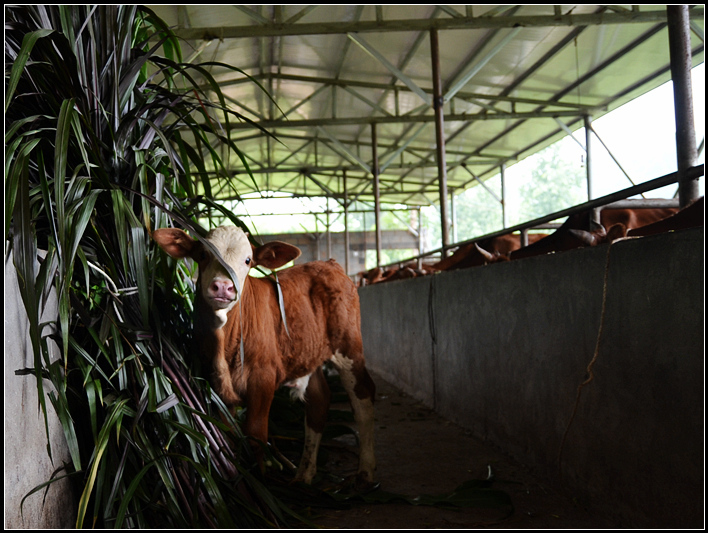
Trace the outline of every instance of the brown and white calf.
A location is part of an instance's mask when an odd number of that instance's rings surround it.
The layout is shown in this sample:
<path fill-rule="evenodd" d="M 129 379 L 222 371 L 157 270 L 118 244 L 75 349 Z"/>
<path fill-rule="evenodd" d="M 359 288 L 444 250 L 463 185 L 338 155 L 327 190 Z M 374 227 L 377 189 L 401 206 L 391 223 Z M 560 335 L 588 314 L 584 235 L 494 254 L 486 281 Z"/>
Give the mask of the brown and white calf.
<path fill-rule="evenodd" d="M 154 240 L 171 256 L 178 259 L 189 257 L 198 262 L 199 274 L 195 299 L 195 339 L 201 356 L 212 362 L 212 385 L 227 406 L 246 405 L 245 434 L 266 443 L 268 436 L 268 417 L 275 390 L 282 385 L 293 386 L 306 407 L 305 448 L 295 479 L 310 483 L 315 475 L 317 455 L 330 401 L 330 392 L 322 370 L 323 363 L 330 360 L 338 370 L 350 400 L 359 432 L 360 452 L 357 482 L 361 484 L 372 483 L 375 468 L 373 405 L 375 386 L 365 367 L 361 334 L 359 300 L 354 284 L 334 260 L 312 262 L 282 270 L 276 276 L 282 290 L 287 325 L 283 323 L 275 281 L 248 276 L 249 270 L 258 264 L 272 270 L 281 267 L 301 255 L 298 248 L 282 242 L 273 242 L 257 247 L 252 246 L 246 233 L 234 226 L 222 226 L 211 231 L 206 238 L 237 275 L 236 286 L 222 265 L 202 242 L 193 239 L 180 229 L 158 229 L 153 234 Z M 243 367 L 240 346 L 243 338 Z"/>

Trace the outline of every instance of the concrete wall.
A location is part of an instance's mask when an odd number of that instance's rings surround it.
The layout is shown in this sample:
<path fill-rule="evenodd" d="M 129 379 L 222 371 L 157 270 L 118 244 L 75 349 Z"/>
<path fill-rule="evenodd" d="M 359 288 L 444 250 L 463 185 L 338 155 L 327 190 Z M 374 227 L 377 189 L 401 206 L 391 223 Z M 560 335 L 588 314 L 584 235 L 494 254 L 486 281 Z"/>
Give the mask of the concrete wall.
<path fill-rule="evenodd" d="M 69 483 L 66 479 L 53 483 L 47 492 L 43 490 L 28 497 L 21 508 L 22 499 L 35 487 L 48 481 L 55 470 L 70 460 L 67 446 L 61 426 L 48 398 L 49 436 L 51 443 L 53 462 L 49 458 L 47 450 L 47 433 L 39 404 L 35 376 L 15 376 L 15 370 L 34 367 L 32 349 L 28 332 L 29 327 L 17 283 L 16 272 L 10 257 L 5 264 L 5 295 L 4 332 L 5 336 L 4 387 L 4 482 L 5 528 L 52 529 L 75 527 L 76 511 L 76 502 Z M 49 320 L 57 315 L 56 298 L 50 298 L 42 321 Z M 45 380 L 45 391 L 51 384 Z"/>
<path fill-rule="evenodd" d="M 368 365 L 389 381 L 547 477 L 592 508 L 612 516 L 628 527 L 703 527 L 704 500 L 704 234 L 702 228 L 615 243 L 610 249 L 604 246 L 360 288 L 362 325 Z M 587 369 L 598 345 L 599 350 L 592 368 L 593 380 L 582 388 L 577 410 L 573 416 L 579 386 L 588 376 Z M 607 270 L 606 303 L 599 342 L 605 274 Z"/>

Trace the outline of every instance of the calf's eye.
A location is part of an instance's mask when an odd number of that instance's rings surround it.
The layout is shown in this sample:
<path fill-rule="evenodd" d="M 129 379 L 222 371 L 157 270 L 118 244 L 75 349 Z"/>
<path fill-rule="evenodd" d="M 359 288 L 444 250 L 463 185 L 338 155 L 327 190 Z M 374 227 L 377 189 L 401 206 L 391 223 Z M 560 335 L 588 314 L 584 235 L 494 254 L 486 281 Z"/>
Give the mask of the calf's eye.
<path fill-rule="evenodd" d="M 251 261 L 251 258 L 250 257 L 246 259 L 245 262 L 246 265 L 250 265 Z"/>

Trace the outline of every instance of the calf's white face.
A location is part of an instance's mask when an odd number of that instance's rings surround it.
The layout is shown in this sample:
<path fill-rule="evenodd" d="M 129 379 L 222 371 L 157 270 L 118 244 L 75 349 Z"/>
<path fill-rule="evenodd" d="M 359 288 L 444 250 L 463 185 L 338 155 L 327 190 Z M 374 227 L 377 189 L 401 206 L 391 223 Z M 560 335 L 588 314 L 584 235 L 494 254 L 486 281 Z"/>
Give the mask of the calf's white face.
<path fill-rule="evenodd" d="M 217 329 L 226 323 L 226 315 L 235 306 L 244 287 L 250 268 L 258 264 L 270 269 L 278 268 L 299 257 L 300 251 L 297 247 L 276 241 L 254 248 L 251 244 L 246 233 L 236 226 L 221 226 L 209 232 L 205 238 L 219 253 L 224 261 L 235 273 L 238 279 L 233 280 L 219 261 L 213 255 L 209 248 L 202 243 L 193 239 L 181 230 L 172 228 L 154 230 L 153 239 L 171 256 L 178 259 L 189 257 L 198 262 L 199 272 L 199 290 L 201 296 L 218 318 Z"/>
<path fill-rule="evenodd" d="M 217 314 L 226 313 L 236 304 L 243 289 L 246 278 L 253 263 L 253 249 L 246 234 L 239 228 L 232 226 L 222 226 L 213 230 L 207 235 L 206 240 L 217 249 L 224 261 L 233 269 L 237 276 L 237 288 L 229 275 L 219 261 L 214 258 L 208 250 L 204 250 L 205 257 L 199 262 L 200 291 L 204 299 Z"/>

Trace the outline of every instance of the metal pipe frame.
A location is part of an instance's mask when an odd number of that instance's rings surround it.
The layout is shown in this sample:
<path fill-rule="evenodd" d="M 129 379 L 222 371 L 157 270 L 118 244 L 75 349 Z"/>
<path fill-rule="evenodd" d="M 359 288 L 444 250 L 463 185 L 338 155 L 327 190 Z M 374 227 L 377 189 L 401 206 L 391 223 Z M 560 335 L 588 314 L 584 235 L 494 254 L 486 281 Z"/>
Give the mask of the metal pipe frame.
<path fill-rule="evenodd" d="M 186 40 L 221 40 L 234 38 L 273 37 L 356 33 L 420 31 L 466 29 L 490 29 L 528 27 L 564 27 L 619 24 L 636 24 L 666 21 L 666 13 L 658 10 L 646 11 L 608 12 L 596 14 L 553 14 L 545 16 L 486 16 L 474 17 L 462 16 L 453 18 L 384 20 L 334 23 L 290 24 L 274 23 L 268 20 L 258 25 L 216 27 L 212 28 L 180 28 L 173 31 L 177 37 Z M 698 8 L 695 13 L 703 15 L 703 8 Z"/>
<path fill-rule="evenodd" d="M 382 249 L 381 223 L 380 218 L 380 198 L 379 175 L 377 148 L 377 137 L 376 124 L 372 124 L 371 127 L 372 149 L 372 168 L 374 189 L 375 211 L 375 227 L 376 249 L 376 264 L 378 267 L 381 263 Z"/>
<path fill-rule="evenodd" d="M 449 227 L 447 197 L 448 192 L 447 183 L 447 173 L 445 147 L 443 106 L 442 84 L 440 75 L 439 46 L 437 30 L 432 29 L 430 33 L 431 57 L 433 85 L 433 106 L 435 114 L 436 156 L 438 175 L 439 198 L 442 242 L 442 256 L 446 257 L 446 249 L 449 243 Z"/>
<path fill-rule="evenodd" d="M 556 6 L 553 14 L 532 17 L 515 15 L 518 6 L 499 6 L 496 12 L 487 11 L 483 17 L 474 17 L 469 5 L 463 15 L 451 6 L 436 6 L 430 18 L 404 21 L 384 20 L 379 9 L 376 22 L 361 22 L 362 5 L 349 23 L 301 24 L 296 22 L 318 6 L 307 6 L 285 21 L 277 5 L 271 18 L 262 16 L 264 5 L 254 9 L 238 5 L 257 25 L 213 29 L 176 29 L 177 36 L 187 39 L 213 38 L 223 39 L 257 37 L 260 45 L 260 59 L 253 77 L 224 81 L 224 87 L 258 79 L 271 89 L 282 81 L 293 80 L 321 84 L 313 93 L 284 107 L 290 115 L 316 97 L 343 88 L 372 109 L 381 111 L 383 101 L 389 93 L 417 92 L 424 101 L 450 98 L 450 111 L 445 112 L 443 105 L 425 106 L 401 116 L 396 97 L 396 113 L 366 117 L 338 117 L 333 97 L 331 118 L 312 120 L 276 120 L 274 103 L 266 99 L 258 111 L 243 108 L 255 116 L 263 127 L 289 131 L 293 128 L 317 126 L 320 136 L 300 136 L 304 144 L 276 163 L 272 161 L 270 145 L 263 160 L 244 154 L 252 164 L 252 174 L 293 173 L 289 185 L 306 175 L 322 191 L 342 204 L 343 193 L 345 209 L 364 194 L 374 196 L 378 231 L 382 197 L 395 193 L 400 203 L 423 206 L 437 191 L 436 200 L 440 202 L 443 236 L 450 238 L 446 204 L 448 188 L 463 188 L 463 182 L 448 183 L 448 174 L 459 166 L 478 165 L 488 167 L 472 177 L 481 183 L 507 162 L 513 161 L 570 127 L 562 123 L 560 128 L 514 154 L 495 161 L 484 152 L 487 148 L 529 120 L 549 117 L 570 119 L 569 125 L 575 124 L 598 111 L 604 111 L 617 95 L 593 107 L 558 101 L 668 25 L 672 47 L 681 47 L 679 52 L 672 51 L 671 69 L 675 87 L 677 126 L 689 123 L 684 117 L 689 115 L 691 54 L 702 52 L 702 46 L 692 51 L 687 36 L 690 29 L 688 6 L 670 6 L 664 11 L 601 6 L 593 14 L 563 15 Z M 653 23 L 650 29 L 560 92 L 545 100 L 522 99 L 511 96 L 515 88 L 573 42 L 590 25 Z M 462 91 L 465 82 L 520 27 L 569 27 L 569 34 L 497 95 Z M 411 80 L 406 84 L 405 68 L 426 35 L 430 35 L 433 70 L 436 62 L 432 40 L 439 30 L 462 29 L 488 29 L 488 35 L 472 56 L 458 65 L 453 75 L 433 89 L 420 87 Z M 387 60 L 360 36 L 366 32 L 417 31 L 418 35 L 402 61 L 388 69 L 392 74 L 391 83 L 371 83 L 341 79 L 340 74 L 349 48 L 355 43 L 364 48 L 383 65 Z M 283 36 L 310 34 L 347 34 L 336 73 L 331 79 L 283 74 Z M 445 160 L 453 153 L 445 148 L 444 121 L 464 123 L 446 137 L 449 143 L 478 121 L 509 120 L 512 125 L 470 153 L 455 153 L 456 159 L 440 167 L 440 149 Z M 369 145 L 363 135 L 370 125 L 372 137 L 376 135 L 376 124 L 407 124 L 401 136 L 388 146 L 379 167 L 377 149 L 384 147 L 372 138 L 372 160 L 376 160 L 377 171 L 358 150 Z M 679 132 L 677 138 L 679 169 L 692 167 L 695 162 L 695 134 Z M 284 165 L 296 154 L 311 144 L 315 146 L 315 164 L 304 173 L 302 164 Z M 412 143 L 425 126 L 432 122 L 436 128 L 436 148 L 416 146 Z M 323 145 L 351 164 L 318 166 L 317 152 Z M 353 140 L 338 139 L 328 128 L 341 125 L 360 125 L 359 133 Z M 482 111 L 475 113 L 455 113 L 453 99 L 476 102 Z M 383 90 L 377 101 L 370 100 L 353 89 L 360 88 Z M 667 69 L 658 69 L 627 92 L 664 74 Z M 339 180 L 344 169 L 344 193 L 332 185 L 332 180 Z M 681 183 L 681 201 L 696 197 Z M 691 17 L 704 17 L 703 7 L 691 6 Z M 516 112 L 516 105 L 529 104 L 537 107 L 529 112 Z M 424 175 L 427 168 L 437 168 L 439 176 L 431 180 Z M 233 174 L 230 179 L 247 186 L 248 182 Z M 383 174 L 387 170 L 403 171 L 403 175 Z M 225 183 L 220 186 L 225 195 L 231 185 Z M 672 28 L 672 21 L 679 21 L 680 29 Z M 415 172 L 421 172 L 421 178 L 409 178 Z M 236 132 L 242 126 L 233 123 L 232 131 Z M 202 43 L 198 53 L 204 53 L 206 43 Z M 591 181 L 587 198 L 592 201 Z M 268 136 L 261 132 L 248 138 Z M 685 153 L 693 144 L 693 155 Z M 591 158 L 588 154 L 588 169 L 590 173 Z M 409 162 L 413 154 L 419 161 Z M 441 11 L 447 14 L 436 18 Z M 502 40 L 494 45 L 494 38 Z"/>
<path fill-rule="evenodd" d="M 687 179 L 685 175 L 686 170 L 694 166 L 697 156 L 696 139 L 694 125 L 692 88 L 691 81 L 691 69 L 692 57 L 690 43 L 690 25 L 687 5 L 668 5 L 667 12 L 672 79 L 674 91 L 674 101 L 676 128 L 677 165 L 680 176 L 679 183 L 679 201 L 682 206 L 686 206 L 698 197 L 698 181 Z"/>
<path fill-rule="evenodd" d="M 660 200 L 661 203 L 653 203 L 649 200 L 644 199 L 635 201 L 627 198 L 679 182 L 680 175 L 677 171 L 632 187 L 568 208 L 550 214 L 515 226 L 463 241 L 454 244 L 449 248 L 455 248 L 482 240 L 504 235 L 518 231 L 522 232 L 529 229 L 542 227 L 548 223 L 580 212 L 608 207 L 620 207 L 624 208 L 631 207 L 643 208 L 648 207 L 677 207 L 677 203 Z M 385 265 L 381 265 L 383 268 L 418 260 L 422 258 L 441 253 L 442 248 L 437 248 L 414 257 L 398 261 Z M 704 164 L 689 168 L 685 172 L 686 179 L 697 179 L 704 175 Z"/>

